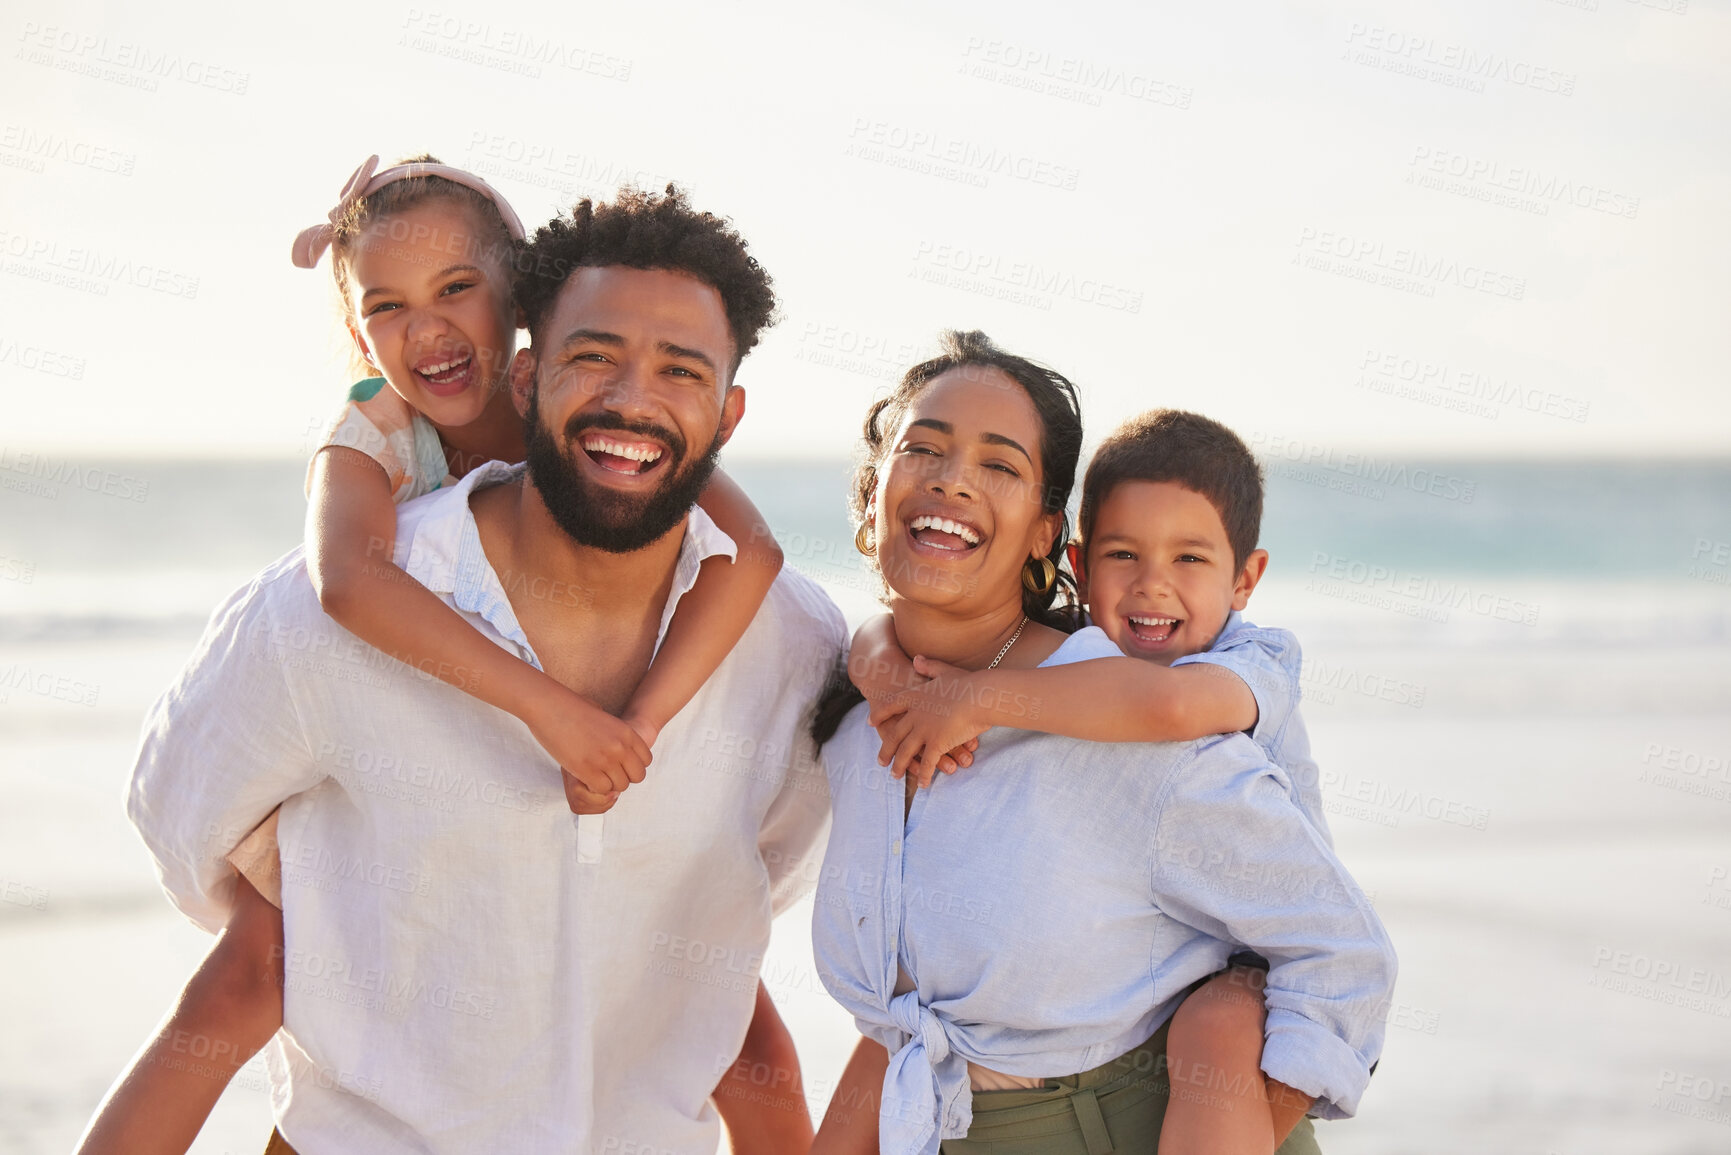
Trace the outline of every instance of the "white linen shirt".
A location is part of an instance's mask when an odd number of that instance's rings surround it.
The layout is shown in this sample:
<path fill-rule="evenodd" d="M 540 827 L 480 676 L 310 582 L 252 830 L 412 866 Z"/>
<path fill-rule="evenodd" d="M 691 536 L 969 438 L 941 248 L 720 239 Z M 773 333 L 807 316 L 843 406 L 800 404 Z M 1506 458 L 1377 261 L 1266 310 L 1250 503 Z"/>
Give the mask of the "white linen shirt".
<path fill-rule="evenodd" d="M 709 1096 L 745 1037 L 772 918 L 803 892 L 827 827 L 828 793 L 804 724 L 845 643 L 841 614 L 811 580 L 784 569 L 744 637 L 687 707 L 660 734 L 646 781 L 628 789 L 602 823 L 568 812 L 556 765 L 517 719 L 371 648 L 322 613 L 298 549 L 272 565 L 218 609 L 188 666 L 149 714 L 127 804 L 173 903 L 210 931 L 224 923 L 234 887 L 225 853 L 280 802 L 285 944 L 284 1028 L 270 1050 L 275 1115 L 285 1138 L 304 1152 L 714 1152 L 720 1134 Z M 397 562 L 497 644 L 539 665 L 481 545 L 468 500 L 473 489 L 513 477 L 517 469 L 496 462 L 399 510 Z M 733 542 L 696 508 L 689 517 L 661 630 L 707 556 L 733 555 Z M 580 597 L 550 584 L 518 596 Z"/>
<path fill-rule="evenodd" d="M 877 764 L 878 741 L 862 705 L 849 714 L 824 750 L 835 819 L 814 906 L 814 955 L 825 987 L 890 1054 L 880 1102 L 879 1140 L 884 1155 L 936 1155 L 942 1139 L 966 1136 L 973 1118 L 968 1062 L 1015 1077 L 1048 1078 L 1083 1072 L 1137 1047 L 1171 1016 L 1189 985 L 1221 969 L 1235 945 L 1253 948 L 1270 961 L 1262 1071 L 1316 1098 L 1311 1114 L 1333 1119 L 1353 1114 L 1381 1049 L 1397 964 L 1392 947 L 1370 903 L 1293 800 L 1285 775 L 1246 734 L 1185 743 L 1102 744 L 1003 728 L 982 735 L 973 767 L 919 791 L 904 818 L 904 789 Z M 1119 653 L 1099 628 L 1073 634 L 1042 664 L 1051 666 Z M 895 994 L 898 963 L 915 981 L 915 990 Z"/>

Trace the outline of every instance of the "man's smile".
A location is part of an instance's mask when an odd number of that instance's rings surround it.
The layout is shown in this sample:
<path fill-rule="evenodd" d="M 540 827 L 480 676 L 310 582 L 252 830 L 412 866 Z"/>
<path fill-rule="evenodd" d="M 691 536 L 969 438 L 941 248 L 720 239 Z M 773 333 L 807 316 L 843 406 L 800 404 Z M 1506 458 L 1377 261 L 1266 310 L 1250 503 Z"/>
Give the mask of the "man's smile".
<path fill-rule="evenodd" d="M 579 443 L 582 450 L 594 463 L 612 473 L 639 476 L 652 472 L 660 466 L 667 456 L 666 448 L 651 441 L 595 431 L 582 435 Z"/>

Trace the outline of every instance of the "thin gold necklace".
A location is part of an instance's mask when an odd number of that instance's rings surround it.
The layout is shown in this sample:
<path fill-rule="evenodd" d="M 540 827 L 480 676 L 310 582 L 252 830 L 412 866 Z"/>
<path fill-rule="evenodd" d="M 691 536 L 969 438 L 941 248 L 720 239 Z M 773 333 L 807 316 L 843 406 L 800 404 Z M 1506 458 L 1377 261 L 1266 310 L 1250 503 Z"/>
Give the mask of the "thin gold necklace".
<path fill-rule="evenodd" d="M 1020 637 L 1028 621 L 1027 615 L 1023 615 L 1022 619 L 1010 637 L 986 669 L 988 670 L 995 669 Z"/>

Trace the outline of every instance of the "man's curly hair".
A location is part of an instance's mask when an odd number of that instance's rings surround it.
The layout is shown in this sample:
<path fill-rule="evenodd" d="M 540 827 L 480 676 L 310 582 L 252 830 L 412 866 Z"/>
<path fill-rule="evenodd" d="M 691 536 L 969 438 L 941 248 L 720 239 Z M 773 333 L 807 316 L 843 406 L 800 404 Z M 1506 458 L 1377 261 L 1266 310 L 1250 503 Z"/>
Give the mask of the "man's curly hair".
<path fill-rule="evenodd" d="M 662 195 L 628 187 L 614 201 L 597 204 L 585 197 L 576 204 L 569 217 L 556 217 L 524 243 L 517 271 L 514 295 L 525 315 L 532 338 L 537 334 L 570 274 L 581 267 L 621 266 L 682 272 L 715 288 L 722 298 L 735 348 L 732 369 L 756 346 L 761 331 L 776 321 L 772 279 L 747 249 L 747 243 L 725 218 L 692 209 L 683 191 L 670 182 Z"/>

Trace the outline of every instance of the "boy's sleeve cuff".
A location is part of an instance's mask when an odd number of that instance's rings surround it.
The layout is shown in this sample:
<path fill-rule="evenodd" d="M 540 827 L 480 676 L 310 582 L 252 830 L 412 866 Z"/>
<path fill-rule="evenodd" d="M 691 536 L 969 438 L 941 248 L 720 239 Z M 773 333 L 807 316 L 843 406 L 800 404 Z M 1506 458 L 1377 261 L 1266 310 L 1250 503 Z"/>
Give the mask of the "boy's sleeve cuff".
<path fill-rule="evenodd" d="M 1359 1100 L 1369 1079 L 1368 1063 L 1360 1054 L 1325 1027 L 1290 1010 L 1270 1009 L 1267 1019 L 1261 1069 L 1268 1076 L 1315 1098 L 1308 1114 L 1323 1120 L 1352 1117 L 1357 1111 Z"/>

